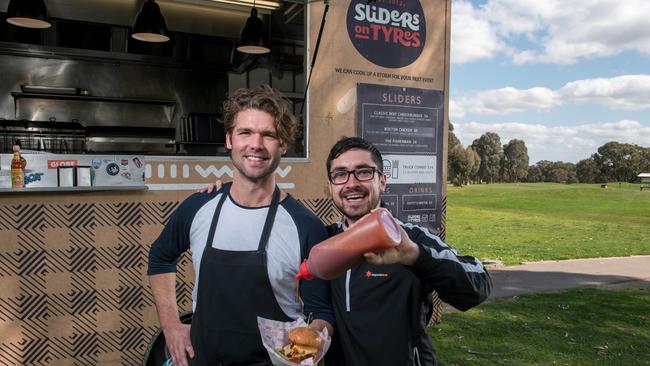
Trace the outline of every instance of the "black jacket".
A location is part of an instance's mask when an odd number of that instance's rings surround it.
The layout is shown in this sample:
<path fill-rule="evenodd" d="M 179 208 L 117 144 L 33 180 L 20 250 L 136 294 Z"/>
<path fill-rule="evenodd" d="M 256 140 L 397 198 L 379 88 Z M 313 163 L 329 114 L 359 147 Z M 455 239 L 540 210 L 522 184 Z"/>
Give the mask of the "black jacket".
<path fill-rule="evenodd" d="M 461 310 L 466 310 L 482 302 L 488 297 L 492 284 L 488 273 L 479 261 L 470 256 L 459 256 L 439 238 L 431 234 L 427 229 L 409 224 L 402 224 L 410 239 L 420 247 L 420 255 L 412 266 L 404 266 L 399 264 L 385 265 L 372 265 L 365 261 L 347 271 L 344 275 L 331 281 L 332 299 L 337 325 L 330 349 L 325 358 L 326 366 L 372 366 L 436 365 L 435 352 L 426 331 L 426 326 L 432 310 L 431 291 L 436 290 L 443 301 Z M 342 232 L 345 226 L 339 222 L 328 227 L 328 234 L 332 236 Z"/>

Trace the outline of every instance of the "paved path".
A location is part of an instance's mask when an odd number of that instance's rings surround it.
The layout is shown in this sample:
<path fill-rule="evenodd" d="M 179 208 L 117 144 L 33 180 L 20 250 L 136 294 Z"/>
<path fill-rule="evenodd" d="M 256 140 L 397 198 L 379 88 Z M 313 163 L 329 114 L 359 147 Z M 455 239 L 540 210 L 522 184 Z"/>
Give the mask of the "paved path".
<path fill-rule="evenodd" d="M 515 266 L 488 268 L 494 285 L 490 298 L 508 297 L 534 293 L 553 292 L 583 287 L 605 287 L 650 286 L 650 256 L 632 256 L 624 257 L 585 259 L 554 261 L 532 262 Z"/>

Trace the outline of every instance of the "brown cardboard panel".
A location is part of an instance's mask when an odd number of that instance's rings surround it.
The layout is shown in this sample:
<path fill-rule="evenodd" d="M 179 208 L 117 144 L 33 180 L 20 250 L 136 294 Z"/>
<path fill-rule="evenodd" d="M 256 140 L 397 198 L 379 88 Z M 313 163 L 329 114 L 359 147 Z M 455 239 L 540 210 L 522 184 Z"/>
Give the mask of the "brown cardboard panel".
<path fill-rule="evenodd" d="M 143 324 L 148 325 L 155 326 L 156 330 L 159 326 L 159 321 L 157 312 L 155 306 L 151 305 L 152 306 L 147 306 L 143 309 L 143 313 L 142 320 Z"/>
<path fill-rule="evenodd" d="M 0 319 L 0 331 L 2 336 L 0 339 L 4 345 L 13 345 L 17 346 L 22 339 L 22 334 L 21 336 L 22 327 L 21 329 L 22 322 L 14 318 L 12 319 L 6 319 L 6 316 L 2 316 Z M 2 355 L 4 351 L 0 350 L 0 355 Z"/>
<path fill-rule="evenodd" d="M 97 365 L 99 366 L 110 365 L 116 365 L 121 363 L 123 355 L 121 352 L 114 351 L 112 352 L 108 352 L 100 354 L 97 360 Z"/>
<path fill-rule="evenodd" d="M 66 268 L 61 268 L 60 272 L 51 273 L 47 274 L 44 279 L 46 286 L 46 293 L 53 295 L 65 294 L 70 292 L 74 290 L 74 286 L 72 284 L 72 273 Z"/>
<path fill-rule="evenodd" d="M 119 329 L 121 325 L 121 313 L 119 309 L 113 308 L 109 310 L 102 311 L 97 314 L 98 318 L 102 320 L 97 322 L 96 331 L 99 333 L 105 333 L 113 331 L 115 329 Z M 137 324 L 131 324 L 131 326 L 135 326 Z"/>
<path fill-rule="evenodd" d="M 47 228 L 44 232 L 44 239 L 43 244 L 48 250 L 62 252 L 69 249 L 70 231 L 69 229 L 62 227 L 56 227 L 54 228 Z"/>
<path fill-rule="evenodd" d="M 98 226 L 86 233 L 81 233 L 78 235 L 86 235 L 95 248 L 104 248 L 110 250 L 115 248 L 120 244 L 119 238 L 119 234 L 122 229 L 118 226 Z"/>
<path fill-rule="evenodd" d="M 143 225 L 139 227 L 142 243 L 144 243 L 148 251 L 150 246 L 157 238 L 162 230 L 164 226 L 161 221 L 160 223 L 147 225 L 147 224 Z"/>
<path fill-rule="evenodd" d="M 51 331 L 57 333 L 50 336 L 57 337 L 71 337 L 75 336 L 79 332 L 75 328 L 75 320 L 73 316 L 69 315 L 60 315 L 58 316 L 53 316 L 48 319 L 47 326 L 48 329 L 53 330 Z"/>
<path fill-rule="evenodd" d="M 111 267 L 113 268 L 101 269 L 95 272 L 94 273 L 94 283 L 96 288 L 105 289 L 117 289 L 120 285 L 120 269 L 116 267 Z"/>
<path fill-rule="evenodd" d="M 20 288 L 21 282 L 20 277 L 16 276 L 2 276 L 2 286 L 0 286 L 0 298 L 3 299 L 12 298 L 21 291 Z M 0 315 L 0 321 L 4 317 Z M 10 314 L 5 314 L 6 317 Z"/>

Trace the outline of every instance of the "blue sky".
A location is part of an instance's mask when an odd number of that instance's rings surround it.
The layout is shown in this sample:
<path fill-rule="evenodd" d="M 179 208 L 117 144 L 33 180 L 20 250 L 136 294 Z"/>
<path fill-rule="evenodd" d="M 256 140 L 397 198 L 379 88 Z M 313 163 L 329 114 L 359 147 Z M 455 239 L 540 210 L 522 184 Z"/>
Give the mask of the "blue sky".
<path fill-rule="evenodd" d="M 588 157 L 607 141 L 618 141 L 650 147 L 650 1 L 644 0 L 499 0 L 477 1 L 452 0 L 452 28 L 450 86 L 450 119 L 456 128 L 455 132 L 465 147 L 487 131 L 499 133 L 503 144 L 514 138 L 525 140 L 531 164 L 541 160 L 575 162 Z"/>

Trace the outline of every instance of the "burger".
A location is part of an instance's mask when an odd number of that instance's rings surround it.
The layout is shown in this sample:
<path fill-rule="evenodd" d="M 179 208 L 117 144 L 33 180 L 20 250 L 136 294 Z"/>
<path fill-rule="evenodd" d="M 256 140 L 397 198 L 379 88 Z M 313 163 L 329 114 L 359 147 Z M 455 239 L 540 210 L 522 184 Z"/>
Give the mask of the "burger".
<path fill-rule="evenodd" d="M 280 353 L 290 361 L 293 362 L 300 362 L 310 357 L 314 358 L 314 362 L 317 353 L 322 347 L 323 341 L 318 332 L 313 329 L 306 327 L 298 327 L 289 331 L 288 336 L 290 343 L 284 346 Z"/>

